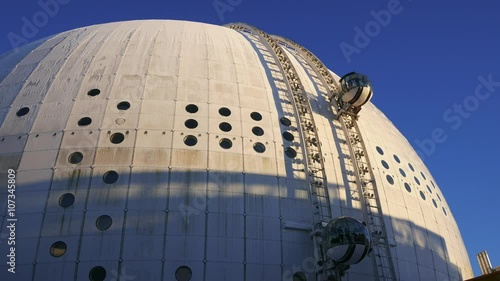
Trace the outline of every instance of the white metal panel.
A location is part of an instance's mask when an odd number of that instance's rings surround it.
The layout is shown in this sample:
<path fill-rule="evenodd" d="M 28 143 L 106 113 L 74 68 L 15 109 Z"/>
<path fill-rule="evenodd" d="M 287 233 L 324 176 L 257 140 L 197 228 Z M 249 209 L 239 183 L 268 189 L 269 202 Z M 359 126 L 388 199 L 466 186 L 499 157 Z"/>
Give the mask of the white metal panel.
<path fill-rule="evenodd" d="M 66 236 L 79 236 L 81 231 L 84 217 L 84 213 L 78 210 L 65 210 L 61 212 L 62 206 L 61 209 L 54 212 L 48 212 L 44 215 L 42 228 L 41 235 L 43 237 L 54 237 L 54 239 L 60 239 L 57 237 Z"/>
<path fill-rule="evenodd" d="M 208 102 L 209 92 L 209 80 L 206 78 L 202 78 L 192 77 L 188 75 L 186 76 L 179 76 L 177 83 L 177 93 L 176 100 L 180 101 L 204 103 Z M 175 112 L 180 112 L 179 110 Z"/>
<path fill-rule="evenodd" d="M 221 237 L 242 238 L 245 236 L 244 231 L 244 219 L 245 217 L 241 214 L 221 213 L 209 212 L 207 218 L 207 236 L 212 237 Z"/>
<path fill-rule="evenodd" d="M 76 265 L 74 261 L 63 262 L 62 260 L 58 259 L 57 262 L 53 262 L 55 258 L 52 257 L 52 261 L 41 262 L 37 262 L 36 267 L 36 271 L 34 278 L 35 281 L 54 280 L 70 280 L 74 278 Z M 20 280 L 30 280 L 28 279 L 17 279 Z M 15 277 L 19 277 L 17 274 L 17 272 Z"/>
<path fill-rule="evenodd" d="M 120 280 L 117 278 L 121 276 L 121 280 L 125 279 L 134 280 L 161 280 L 162 270 L 162 262 L 157 260 L 140 261 L 130 260 L 124 260 L 122 264 L 120 274 L 111 272 L 110 277 L 115 279 L 109 279 L 112 280 Z"/>

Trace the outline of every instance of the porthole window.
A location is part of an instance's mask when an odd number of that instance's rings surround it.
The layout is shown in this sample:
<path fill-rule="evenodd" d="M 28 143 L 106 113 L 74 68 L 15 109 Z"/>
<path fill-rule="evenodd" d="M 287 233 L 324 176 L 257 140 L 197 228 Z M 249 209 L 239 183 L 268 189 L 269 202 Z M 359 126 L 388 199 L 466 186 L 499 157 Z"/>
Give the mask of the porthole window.
<path fill-rule="evenodd" d="M 73 204 L 75 200 L 75 196 L 71 193 L 66 193 L 62 195 L 61 195 L 59 199 L 59 205 L 64 208 L 66 208 L 72 205 L 74 205 Z"/>
<path fill-rule="evenodd" d="M 227 108 L 225 107 L 223 107 L 218 110 L 220 111 L 218 111 L 221 116 L 223 116 L 227 117 L 231 115 L 231 111 Z"/>
<path fill-rule="evenodd" d="M 96 221 L 96 227 L 100 230 L 106 230 L 110 228 L 112 224 L 112 218 L 108 215 L 103 215 L 99 217 L 98 217 Z"/>
<path fill-rule="evenodd" d="M 250 115 L 251 118 L 256 121 L 261 121 L 262 119 L 262 115 L 260 113 L 256 112 L 252 112 Z"/>
<path fill-rule="evenodd" d="M 189 119 L 185 121 L 185 126 L 190 129 L 193 129 L 197 127 L 198 126 L 198 122 L 196 120 L 192 119 Z"/>
<path fill-rule="evenodd" d="M 381 155 L 384 155 L 384 151 L 378 146 L 376 148 L 377 152 Z"/>
<path fill-rule="evenodd" d="M 391 177 L 393 176 L 387 175 L 386 178 L 389 183 L 389 184 L 393 185 L 394 183 L 394 179 Z"/>
<path fill-rule="evenodd" d="M 28 114 L 30 110 L 28 107 L 24 107 L 20 109 L 19 109 L 16 114 L 19 118 L 20 117 L 24 116 Z"/>
<path fill-rule="evenodd" d="M 259 153 L 261 153 L 265 152 L 266 148 L 265 145 L 259 142 L 256 142 L 253 146 L 254 150 Z"/>
<path fill-rule="evenodd" d="M 61 241 L 56 241 L 58 242 L 53 243 L 50 248 L 50 254 L 54 257 L 60 257 L 64 255 L 67 249 L 67 246 L 65 242 Z"/>
<path fill-rule="evenodd" d="M 432 180 L 431 183 L 434 189 L 435 188 L 436 188 L 434 183 L 433 182 Z"/>
<path fill-rule="evenodd" d="M 92 90 L 88 91 L 87 95 L 88 93 L 88 95 L 93 97 L 99 95 L 101 91 L 98 89 L 90 89 Z"/>
<path fill-rule="evenodd" d="M 443 206 L 442 208 L 443 212 L 445 215 L 446 217 L 447 215 L 447 213 L 445 208 Z"/>
<path fill-rule="evenodd" d="M 438 207 L 436 202 L 435 199 L 432 199 L 432 202 L 435 208 L 437 208 Z"/>
<path fill-rule="evenodd" d="M 296 150 L 290 147 L 287 147 L 285 150 L 285 155 L 289 157 L 290 158 L 294 158 L 298 155 L 297 154 Z"/>
<path fill-rule="evenodd" d="M 89 273 L 89 277 L 90 281 L 104 281 L 106 277 L 106 270 L 101 266 L 96 266 L 91 269 Z"/>
<path fill-rule="evenodd" d="M 415 171 L 413 166 L 411 165 L 413 164 L 408 163 L 408 167 L 409 165 L 410 170 L 414 172 Z"/>
<path fill-rule="evenodd" d="M 283 136 L 284 139 L 288 141 L 292 141 L 294 140 L 294 136 L 289 132 L 283 132 L 282 136 Z"/>
<path fill-rule="evenodd" d="M 108 184 L 112 184 L 116 182 L 117 181 L 119 176 L 117 172 L 112 170 L 104 173 L 103 178 L 104 183 Z"/>
<path fill-rule="evenodd" d="M 193 104 L 190 104 L 186 106 L 185 109 L 188 113 L 194 113 L 198 112 L 199 109 L 197 108 L 199 107 Z"/>
<path fill-rule="evenodd" d="M 119 143 L 123 142 L 125 137 L 124 134 L 120 133 L 115 133 L 111 135 L 110 138 L 111 143 L 115 144 L 119 144 Z"/>
<path fill-rule="evenodd" d="M 120 110 L 128 110 L 130 107 L 130 103 L 126 101 L 123 101 L 117 104 L 117 109 Z"/>
<path fill-rule="evenodd" d="M 68 162 L 72 164 L 76 164 L 80 163 L 83 159 L 83 154 L 80 152 L 75 152 L 71 154 L 70 155 L 68 158 Z"/>
<path fill-rule="evenodd" d="M 219 124 L 219 127 L 221 131 L 228 132 L 232 130 L 232 126 L 228 123 L 227 122 L 223 122 Z"/>
<path fill-rule="evenodd" d="M 431 195 L 432 193 L 432 189 L 428 186 L 430 185 L 426 185 L 427 189 L 428 190 Z"/>
<path fill-rule="evenodd" d="M 403 169 L 400 168 L 399 170 L 400 174 L 404 177 L 406 177 L 406 174 Z"/>
<path fill-rule="evenodd" d="M 421 191 L 419 193 L 421 198 L 424 200 L 426 200 L 426 198 L 425 194 Z"/>
<path fill-rule="evenodd" d="M 406 190 L 410 193 L 411 193 L 411 188 L 409 184 L 407 183 L 405 183 L 404 186 Z"/>
<path fill-rule="evenodd" d="M 420 185 L 420 182 L 417 177 L 414 177 L 414 181 L 418 184 L 416 185 Z"/>
<path fill-rule="evenodd" d="M 437 195 L 436 193 L 438 200 L 442 202 L 441 198 L 438 193 Z"/>
<path fill-rule="evenodd" d="M 226 138 L 224 138 L 220 140 L 219 144 L 221 148 L 226 149 L 230 149 L 232 146 L 233 145 L 231 140 Z"/>
<path fill-rule="evenodd" d="M 280 123 L 285 126 L 287 126 L 287 127 L 291 125 L 291 123 L 290 119 L 289 119 L 285 117 L 281 117 L 280 119 Z"/>
<path fill-rule="evenodd" d="M 420 172 L 421 175 L 424 180 L 426 180 L 426 178 L 424 174 L 422 173 L 424 172 Z"/>
<path fill-rule="evenodd" d="M 307 281 L 306 275 L 302 272 L 297 272 L 295 273 L 294 273 L 293 277 L 293 281 Z"/>
<path fill-rule="evenodd" d="M 387 169 L 389 169 L 389 167 L 388 163 L 384 160 L 381 161 L 383 167 Z"/>
<path fill-rule="evenodd" d="M 399 157 L 398 156 L 394 154 L 393 156 L 395 161 L 398 163 L 401 163 Z"/>
<path fill-rule="evenodd" d="M 192 277 L 192 273 L 191 269 L 187 266 L 182 266 L 178 267 L 175 273 L 175 277 L 177 281 L 190 281 Z"/>
<path fill-rule="evenodd" d="M 188 146 L 193 146 L 197 144 L 197 139 L 196 137 L 192 135 L 189 135 L 184 138 L 184 143 Z"/>
<path fill-rule="evenodd" d="M 81 118 L 78 122 L 78 126 L 87 126 L 91 124 L 92 123 L 92 119 L 89 117 L 85 117 Z"/>
<path fill-rule="evenodd" d="M 264 134 L 264 130 L 260 127 L 254 127 L 253 126 L 252 131 L 254 134 L 254 135 L 258 136 L 262 136 Z"/>

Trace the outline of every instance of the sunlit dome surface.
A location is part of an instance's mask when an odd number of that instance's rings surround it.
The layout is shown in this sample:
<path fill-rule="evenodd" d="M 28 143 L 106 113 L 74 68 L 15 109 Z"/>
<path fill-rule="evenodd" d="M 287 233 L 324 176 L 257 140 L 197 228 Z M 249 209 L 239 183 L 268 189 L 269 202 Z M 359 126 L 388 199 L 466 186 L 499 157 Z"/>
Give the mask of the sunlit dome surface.
<path fill-rule="evenodd" d="M 15 275 L 9 272 L 8 214 L 7 188 L 1 188 L 0 280 L 7 280 L 193 280 L 316 280 L 314 266 L 314 247 L 310 234 L 315 209 L 310 188 L 310 161 L 320 161 L 323 166 L 331 218 L 349 216 L 366 223 L 366 215 L 353 182 L 352 155 L 341 123 L 335 117 L 320 75 L 299 50 L 282 45 L 309 99 L 316 139 L 309 139 L 302 125 L 304 114 L 297 110 L 281 63 L 265 41 L 254 33 L 206 24 L 180 21 L 150 20 L 113 23 L 75 29 L 41 40 L 0 56 L 0 163 L 3 183 L 7 183 L 7 169 L 16 169 L 16 215 Z M 387 243 L 397 280 L 460 280 L 472 277 L 472 271 L 458 227 L 435 180 L 405 138 L 372 103 L 367 102 L 359 114 L 358 123 L 377 187 L 384 224 L 384 239 Z M 345 272 L 344 280 L 377 280 L 376 255 L 371 254 Z M 310 145 L 319 145 L 322 155 L 312 160 L 306 153 Z"/>

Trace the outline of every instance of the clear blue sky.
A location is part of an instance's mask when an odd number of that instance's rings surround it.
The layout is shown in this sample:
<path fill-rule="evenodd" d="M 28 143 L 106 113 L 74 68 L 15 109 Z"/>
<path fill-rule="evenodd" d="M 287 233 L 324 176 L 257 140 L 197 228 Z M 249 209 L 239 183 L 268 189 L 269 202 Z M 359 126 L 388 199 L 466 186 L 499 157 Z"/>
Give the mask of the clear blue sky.
<path fill-rule="evenodd" d="M 500 83 L 500 16 L 500 2 L 495 0 L 463 1 L 401 0 L 399 5 L 391 9 L 391 19 L 378 29 L 369 23 L 375 19 L 371 11 L 389 10 L 388 5 L 395 1 L 346 1 L 292 0 L 288 1 L 268 0 L 184 0 L 180 1 L 158 0 L 127 1 L 61 0 L 57 12 L 48 15 L 36 1 L 5 1 L 0 12 L 0 54 L 14 48 L 7 35 L 12 32 L 18 36 L 17 40 L 32 41 L 55 33 L 93 24 L 135 19 L 179 19 L 221 24 L 237 21 L 247 22 L 271 33 L 288 37 L 310 49 L 331 69 L 340 75 L 354 70 L 367 74 L 373 82 L 375 94 L 373 101 L 389 118 L 418 150 L 417 140 L 431 138 L 434 130 L 442 135 L 432 153 L 424 153 L 424 160 L 444 194 L 459 225 L 476 275 L 479 271 L 475 254 L 486 248 L 494 266 L 500 265 L 500 184 L 497 180 L 500 173 L 500 148 L 498 141 L 500 134 L 500 85 L 481 88 L 478 93 L 482 99 L 474 97 L 480 76 Z M 372 28 L 367 42 L 355 42 L 355 26 L 364 31 L 367 25 Z M 27 21 L 40 25 L 33 34 L 23 32 L 23 16 Z M 358 49 L 349 56 L 349 63 L 340 47 L 342 42 Z M 217 13 L 213 3 L 231 5 L 228 10 Z M 465 104 L 461 113 L 457 107 Z"/>

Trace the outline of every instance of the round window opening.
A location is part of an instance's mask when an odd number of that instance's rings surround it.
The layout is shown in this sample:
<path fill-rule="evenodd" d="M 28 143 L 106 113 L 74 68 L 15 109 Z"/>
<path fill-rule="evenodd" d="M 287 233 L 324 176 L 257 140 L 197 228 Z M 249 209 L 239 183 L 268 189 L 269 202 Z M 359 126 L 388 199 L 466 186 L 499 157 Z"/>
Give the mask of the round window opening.
<path fill-rule="evenodd" d="M 106 171 L 108 172 L 104 173 L 103 178 L 104 183 L 108 184 L 112 184 L 116 182 L 117 181 L 119 176 L 117 172 L 112 170 L 110 171 Z"/>
<path fill-rule="evenodd" d="M 443 206 L 442 208 L 443 212 L 445 215 L 446 217 L 447 215 L 447 213 L 445 208 Z"/>
<path fill-rule="evenodd" d="M 398 156 L 394 154 L 393 156 L 396 162 L 399 163 L 400 163 L 400 160 Z"/>
<path fill-rule="evenodd" d="M 81 118 L 78 122 L 78 126 L 87 126 L 91 124 L 92 123 L 92 119 L 89 117 L 85 117 Z"/>
<path fill-rule="evenodd" d="M 256 142 L 253 146 L 254 150 L 259 153 L 261 153 L 265 152 L 266 148 L 265 145 L 259 142 Z"/>
<path fill-rule="evenodd" d="M 121 133 L 115 133 L 111 135 L 110 138 L 111 143 L 116 144 L 118 144 L 124 141 L 125 136 Z"/>
<path fill-rule="evenodd" d="M 88 91 L 87 95 L 88 93 L 88 95 L 93 97 L 99 95 L 101 91 L 98 89 L 90 89 L 92 90 Z"/>
<path fill-rule="evenodd" d="M 256 112 L 252 112 L 250 115 L 251 118 L 256 121 L 261 121 L 262 119 L 262 115 L 260 113 Z"/>
<path fill-rule="evenodd" d="M 61 241 L 56 241 L 58 242 L 53 243 L 50 248 L 50 254 L 54 257 L 60 257 L 64 255 L 67 249 L 67 246 L 65 242 Z"/>
<path fill-rule="evenodd" d="M 420 182 L 417 177 L 414 177 L 414 179 L 418 186 L 419 184 L 420 186 Z"/>
<path fill-rule="evenodd" d="M 437 195 L 436 193 L 438 200 L 442 202 L 441 198 L 438 193 Z"/>
<path fill-rule="evenodd" d="M 410 193 L 411 193 L 411 188 L 409 184 L 407 183 L 404 184 L 406 190 Z"/>
<path fill-rule="evenodd" d="M 400 168 L 399 170 L 401 175 L 404 177 L 406 177 L 406 173 L 404 172 L 405 171 Z"/>
<path fill-rule="evenodd" d="M 19 109 L 16 114 L 19 117 L 24 116 L 29 113 L 30 109 L 27 107 L 22 107 L 24 108 Z"/>
<path fill-rule="evenodd" d="M 110 228 L 112 224 L 112 218 L 108 215 L 103 215 L 99 217 L 98 217 L 96 221 L 96 227 L 100 230 L 106 230 Z"/>
<path fill-rule="evenodd" d="M 197 144 L 197 139 L 196 137 L 192 135 L 189 135 L 184 138 L 184 143 L 188 146 L 193 146 Z"/>
<path fill-rule="evenodd" d="M 223 122 L 219 124 L 220 131 L 221 130 L 225 132 L 228 132 L 232 130 L 232 126 L 228 123 L 227 122 Z"/>
<path fill-rule="evenodd" d="M 377 152 L 381 155 L 384 155 L 384 151 L 378 146 L 376 148 Z"/>
<path fill-rule="evenodd" d="M 436 202 L 435 199 L 432 199 L 432 202 L 435 208 L 437 208 L 438 207 Z"/>
<path fill-rule="evenodd" d="M 186 111 L 190 113 L 194 113 L 198 112 L 198 106 L 197 106 L 193 104 L 190 104 L 186 106 L 185 109 Z"/>
<path fill-rule="evenodd" d="M 258 136 L 262 136 L 264 134 L 264 130 L 260 127 L 256 127 L 258 126 L 252 128 L 252 133 L 253 131 L 254 135 Z"/>
<path fill-rule="evenodd" d="M 282 136 L 283 136 L 284 139 L 288 141 L 292 141 L 294 140 L 294 136 L 289 132 L 283 132 Z"/>
<path fill-rule="evenodd" d="M 128 110 L 130 107 L 130 103 L 126 101 L 123 101 L 117 104 L 117 109 L 120 110 Z"/>
<path fill-rule="evenodd" d="M 221 148 L 226 149 L 230 149 L 232 146 L 233 145 L 231 140 L 227 139 L 228 138 L 224 138 L 220 140 L 219 144 Z"/>
<path fill-rule="evenodd" d="M 426 198 L 425 194 L 421 191 L 419 193 L 422 199 L 425 200 L 426 200 Z"/>
<path fill-rule="evenodd" d="M 394 181 L 392 177 L 393 176 L 387 175 L 386 178 L 389 183 L 389 184 L 393 185 L 394 183 Z"/>
<path fill-rule="evenodd" d="M 83 159 L 83 154 L 80 152 L 75 152 L 71 154 L 70 155 L 68 158 L 68 162 L 72 164 L 76 164 L 80 163 Z"/>
<path fill-rule="evenodd" d="M 72 205 L 74 205 L 73 204 L 75 200 L 75 196 L 71 193 L 66 193 L 62 195 L 61 195 L 59 199 L 59 205 L 64 208 L 66 208 Z"/>
<path fill-rule="evenodd" d="M 189 119 L 185 121 L 185 126 L 190 129 L 193 129 L 197 127 L 198 126 L 198 122 L 196 120 L 192 119 Z"/>
<path fill-rule="evenodd" d="M 430 185 L 426 185 L 427 189 L 428 190 L 431 195 L 432 193 L 432 191 L 430 187 L 428 186 Z"/>
<path fill-rule="evenodd" d="M 296 272 L 295 274 L 294 272 L 293 279 L 291 280 L 296 281 L 307 281 L 306 275 L 302 272 Z"/>
<path fill-rule="evenodd" d="M 297 154 L 296 150 L 291 147 L 287 147 L 285 150 L 285 155 L 289 157 L 290 158 L 294 158 L 298 155 Z"/>
<path fill-rule="evenodd" d="M 227 117 L 231 115 L 231 113 L 230 109 L 223 107 L 218 110 L 220 111 L 218 111 L 221 116 L 223 116 Z"/>
<path fill-rule="evenodd" d="M 187 266 L 182 266 L 178 267 L 175 273 L 175 277 L 177 281 L 190 281 L 192 277 L 192 273 L 191 269 Z"/>
<path fill-rule="evenodd" d="M 285 126 L 287 126 L 287 127 L 291 125 L 291 123 L 290 119 L 289 119 L 285 117 L 281 117 L 280 119 L 280 123 Z"/>
<path fill-rule="evenodd" d="M 408 165 L 412 172 L 413 171 L 414 172 L 415 171 L 413 166 L 411 165 L 413 164 L 408 163 Z"/>
<path fill-rule="evenodd" d="M 91 269 L 89 273 L 89 277 L 90 281 L 104 281 L 106 277 L 106 270 L 101 266 L 96 266 Z"/>
<path fill-rule="evenodd" d="M 383 167 L 387 169 L 389 169 L 389 167 L 388 163 L 384 160 L 381 161 Z"/>

